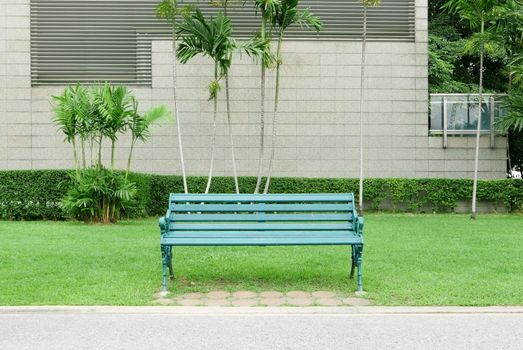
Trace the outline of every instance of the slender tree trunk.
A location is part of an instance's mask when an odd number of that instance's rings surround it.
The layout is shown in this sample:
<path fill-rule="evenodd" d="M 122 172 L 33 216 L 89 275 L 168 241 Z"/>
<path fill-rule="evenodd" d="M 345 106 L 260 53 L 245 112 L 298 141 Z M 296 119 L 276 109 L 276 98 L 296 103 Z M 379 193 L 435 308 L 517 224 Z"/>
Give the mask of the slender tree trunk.
<path fill-rule="evenodd" d="M 206 184 L 205 194 L 208 194 L 211 186 L 213 173 L 216 143 L 216 123 L 217 115 L 218 99 L 217 92 L 214 97 L 214 101 L 213 122 L 212 139 L 211 144 L 211 155 L 209 171 L 207 185 Z M 215 71 L 214 76 L 216 82 L 218 79 L 218 65 L 215 61 Z"/>
<path fill-rule="evenodd" d="M 135 139 L 133 138 L 131 145 L 127 162 L 127 168 L 125 178 L 127 179 L 131 168 L 132 156 L 135 143 Z"/>
<path fill-rule="evenodd" d="M 359 176 L 359 201 L 358 203 L 360 215 L 363 216 L 364 214 L 363 202 L 364 188 L 364 144 L 363 125 L 363 121 L 365 102 L 365 80 L 366 58 L 366 51 L 367 29 L 367 6 L 364 5 L 363 31 L 362 46 L 360 85 L 360 119 L 359 123 L 360 139 L 360 160 L 359 165 L 360 169 Z"/>
<path fill-rule="evenodd" d="M 260 94 L 260 134 L 259 155 L 257 176 L 257 180 L 255 189 L 254 193 L 258 194 L 260 189 L 262 178 L 262 169 L 264 156 L 265 144 L 265 96 L 266 74 L 266 63 L 262 57 L 261 64 Z M 261 35 L 263 40 L 267 39 L 266 38 L 266 23 L 267 21 L 264 10 L 262 8 L 262 22 Z"/>
<path fill-rule="evenodd" d="M 115 162 L 115 141 L 113 140 L 111 140 L 111 168 L 114 172 Z"/>
<path fill-rule="evenodd" d="M 92 167 L 94 163 L 94 138 L 92 135 L 90 138 L 90 166 Z"/>
<path fill-rule="evenodd" d="M 233 174 L 236 194 L 240 194 L 239 186 L 236 161 L 234 144 L 234 140 L 232 131 L 231 118 L 230 98 L 229 81 L 229 76 L 228 71 L 225 75 L 226 104 L 227 114 L 227 122 L 229 138 L 231 149 L 231 157 L 233 170 Z M 228 0 L 224 0 L 223 5 L 224 10 L 224 14 L 227 18 L 228 14 Z"/>
<path fill-rule="evenodd" d="M 483 104 L 483 83 L 484 49 L 484 44 L 485 43 L 481 42 L 480 53 L 480 64 L 479 87 L 479 99 L 477 125 L 476 143 L 475 156 L 474 179 L 473 186 L 472 203 L 472 207 L 471 218 L 476 220 L 477 212 L 477 191 L 478 181 L 479 159 L 481 132 L 482 102 Z M 482 18 L 481 25 L 481 34 L 484 35 L 484 21 Z"/>
<path fill-rule="evenodd" d="M 81 144 L 82 162 L 82 168 L 85 169 L 86 167 L 86 160 L 85 143 L 85 139 L 83 138 L 81 138 Z"/>
<path fill-rule="evenodd" d="M 281 30 L 278 37 L 277 57 L 276 70 L 275 93 L 273 120 L 273 124 L 271 146 L 271 152 L 269 162 L 267 179 L 265 185 L 264 194 L 267 194 L 269 190 L 272 174 L 276 143 L 275 142 L 277 135 L 277 122 L 279 99 L 280 77 L 280 69 L 282 62 L 282 56 L 281 54 L 283 38 L 283 33 Z"/>
<path fill-rule="evenodd" d="M 231 155 L 235 188 L 236 193 L 238 194 L 240 193 L 238 177 L 237 171 L 237 167 L 235 154 L 234 141 L 231 122 L 230 99 L 229 82 L 229 78 L 228 74 L 225 75 L 226 95 L 226 101 L 227 117 L 228 131 L 231 149 Z"/>
<path fill-rule="evenodd" d="M 101 134 L 99 135 L 98 148 L 98 165 L 101 166 L 102 164 L 102 148 L 103 138 Z"/>
<path fill-rule="evenodd" d="M 73 150 L 73 156 L 74 162 L 75 172 L 78 177 L 79 174 L 79 165 L 77 152 L 76 145 L 76 141 L 75 137 L 73 137 L 71 142 Z"/>
<path fill-rule="evenodd" d="M 172 28 L 173 34 L 172 41 L 173 63 L 173 96 L 175 115 L 175 121 L 177 129 L 178 143 L 180 157 L 182 176 L 184 191 L 186 195 L 188 192 L 187 178 L 186 173 L 184 157 L 182 137 L 180 115 L 178 108 L 177 97 L 177 63 L 176 40 L 176 20 L 175 15 L 172 20 Z"/>

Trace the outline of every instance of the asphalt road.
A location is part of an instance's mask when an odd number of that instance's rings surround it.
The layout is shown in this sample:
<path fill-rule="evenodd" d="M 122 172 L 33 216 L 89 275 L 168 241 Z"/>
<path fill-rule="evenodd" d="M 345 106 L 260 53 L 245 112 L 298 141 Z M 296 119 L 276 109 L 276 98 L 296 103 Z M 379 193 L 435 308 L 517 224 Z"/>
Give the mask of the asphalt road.
<path fill-rule="evenodd" d="M 459 308 L 252 308 L 116 308 L 112 307 L 90 308 L 0 308 L 0 349 L 54 349 L 214 349 L 403 349 L 523 349 L 523 308 L 489 308 L 485 309 Z"/>

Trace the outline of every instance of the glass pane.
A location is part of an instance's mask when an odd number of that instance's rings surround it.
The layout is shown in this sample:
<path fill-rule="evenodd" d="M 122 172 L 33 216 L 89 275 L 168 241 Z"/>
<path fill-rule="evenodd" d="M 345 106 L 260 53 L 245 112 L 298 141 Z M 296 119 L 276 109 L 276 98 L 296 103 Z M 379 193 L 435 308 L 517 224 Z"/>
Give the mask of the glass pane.
<path fill-rule="evenodd" d="M 442 130 L 443 128 L 443 97 L 436 96 L 431 98 L 430 107 L 430 121 L 429 119 L 430 126 L 430 130 Z"/>
<path fill-rule="evenodd" d="M 478 102 L 478 98 L 475 96 L 448 96 L 448 130 L 455 131 L 455 130 L 472 131 L 477 130 Z M 483 98 L 482 111 L 482 130 L 490 130 L 490 114 L 488 101 L 489 97 L 487 96 Z"/>
<path fill-rule="evenodd" d="M 447 97 L 448 129 L 451 130 L 468 130 L 473 128 L 470 124 L 469 105 L 469 100 L 467 96 L 451 96 Z"/>
<path fill-rule="evenodd" d="M 507 112 L 503 105 L 501 100 L 498 99 L 494 101 L 494 119 L 497 120 L 498 120 L 506 116 L 507 114 Z"/>
<path fill-rule="evenodd" d="M 484 98 L 482 105 L 481 126 L 481 130 L 490 130 L 490 112 L 489 97 Z M 479 104 L 478 103 L 478 97 L 474 96 L 470 96 L 470 102 L 469 106 L 470 111 L 472 130 L 477 130 L 477 120 Z"/>

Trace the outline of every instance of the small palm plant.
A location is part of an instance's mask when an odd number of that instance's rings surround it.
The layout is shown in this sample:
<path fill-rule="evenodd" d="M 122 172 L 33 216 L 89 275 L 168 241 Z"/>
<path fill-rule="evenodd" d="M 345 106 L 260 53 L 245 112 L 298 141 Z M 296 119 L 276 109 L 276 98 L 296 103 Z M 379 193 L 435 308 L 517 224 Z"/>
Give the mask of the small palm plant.
<path fill-rule="evenodd" d="M 271 152 L 269 160 L 267 179 L 265 185 L 264 194 L 268 193 L 270 185 L 275 151 L 275 142 L 277 135 L 277 124 L 280 83 L 280 68 L 283 63 L 282 50 L 282 46 L 285 32 L 291 25 L 298 25 L 304 28 L 312 28 L 318 32 L 322 29 L 322 24 L 319 18 L 311 13 L 309 9 L 302 10 L 298 10 L 299 0 L 281 0 L 274 8 L 270 15 L 271 25 L 277 31 L 277 35 L 276 72 L 275 91 L 273 117 L 273 125 L 271 147 Z"/>
<path fill-rule="evenodd" d="M 52 97 L 54 103 L 53 107 L 54 115 L 53 121 L 57 125 L 59 130 L 64 134 L 66 142 L 70 143 L 72 147 L 75 171 L 78 176 L 79 166 L 77 148 L 76 144 L 79 131 L 79 119 L 77 113 L 77 98 L 78 90 L 84 88 L 77 84 L 76 88 L 72 87 L 67 87 L 61 95 Z"/>
<path fill-rule="evenodd" d="M 102 86 L 94 90 L 94 100 L 97 110 L 100 115 L 99 126 L 100 135 L 99 156 L 99 164 L 101 161 L 101 145 L 104 137 L 111 141 L 111 169 L 114 170 L 115 166 L 115 148 L 119 135 L 125 132 L 128 125 L 128 118 L 132 115 L 133 109 L 133 99 L 128 89 L 124 86 L 113 86 L 107 83 Z"/>
<path fill-rule="evenodd" d="M 461 20 L 467 23 L 474 33 L 465 46 L 465 53 L 470 54 L 479 54 L 479 92 L 475 156 L 474 179 L 473 185 L 472 204 L 471 218 L 476 220 L 477 188 L 478 180 L 479 158 L 483 96 L 484 59 L 486 54 L 493 54 L 498 46 L 499 41 L 499 37 L 496 31 L 495 19 L 500 7 L 505 5 L 498 0 L 447 0 L 442 8 L 453 14 L 458 14 Z"/>
<path fill-rule="evenodd" d="M 375 7 L 381 5 L 381 0 L 361 0 L 363 7 L 363 21 L 362 44 L 361 59 L 360 92 L 360 122 L 359 120 L 360 128 L 360 163 L 359 186 L 359 211 L 362 216 L 364 215 L 363 203 L 364 185 L 364 147 L 363 124 L 363 119 L 365 103 L 365 80 L 366 60 L 367 38 L 368 6 Z"/>
<path fill-rule="evenodd" d="M 149 137 L 151 126 L 154 122 L 171 117 L 165 106 L 156 107 L 143 114 L 138 113 L 138 103 L 130 91 L 124 87 L 107 84 L 87 89 L 79 84 L 75 87 L 67 87 L 61 95 L 53 97 L 55 115 L 54 120 L 65 137 L 66 141 L 72 144 L 75 167 L 75 173 L 72 177 L 73 185 L 61 202 L 61 207 L 71 216 L 90 222 L 112 223 L 117 221 L 125 210 L 132 207 L 134 197 L 136 193 L 136 187 L 134 183 L 128 180 L 134 146 L 139 141 L 145 142 Z M 125 176 L 120 172 L 115 171 L 115 156 L 116 144 L 120 135 L 131 131 L 131 144 Z M 111 168 L 105 167 L 102 161 L 101 153 L 102 145 L 105 139 L 109 139 L 111 143 Z M 94 147 L 98 146 L 98 160 L 94 161 L 91 155 L 92 166 L 87 168 L 84 142 L 88 140 L 92 155 Z M 81 140 L 82 154 L 82 168 L 80 168 L 77 150 L 77 140 Z"/>
<path fill-rule="evenodd" d="M 186 16 L 190 14 L 192 8 L 188 6 L 180 6 L 179 0 L 163 0 L 156 6 L 156 14 L 157 18 L 164 19 L 171 25 L 172 35 L 173 72 L 173 94 L 174 112 L 176 116 L 176 123 L 178 138 L 178 144 L 180 157 L 182 176 L 184 191 L 187 195 L 188 189 L 185 162 L 184 157 L 180 116 L 177 97 L 177 63 L 176 42 L 178 38 L 176 33 L 177 29 L 177 16 Z"/>

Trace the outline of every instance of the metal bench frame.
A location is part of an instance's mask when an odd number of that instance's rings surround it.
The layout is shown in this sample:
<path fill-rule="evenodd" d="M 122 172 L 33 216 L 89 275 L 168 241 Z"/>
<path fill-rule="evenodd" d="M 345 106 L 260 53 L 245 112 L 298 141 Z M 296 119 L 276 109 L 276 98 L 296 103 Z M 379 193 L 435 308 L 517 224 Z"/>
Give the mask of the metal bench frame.
<path fill-rule="evenodd" d="M 167 269 L 172 281 L 174 277 L 172 259 L 172 246 L 270 246 L 293 245 L 351 245 L 351 268 L 349 277 L 353 279 L 355 270 L 358 269 L 358 291 L 362 291 L 363 217 L 358 216 L 355 207 L 354 196 L 351 192 L 344 194 L 270 194 L 266 195 L 228 194 L 171 194 L 169 198 L 169 208 L 165 217 L 160 218 L 162 264 L 163 268 L 162 289 L 167 292 Z"/>

